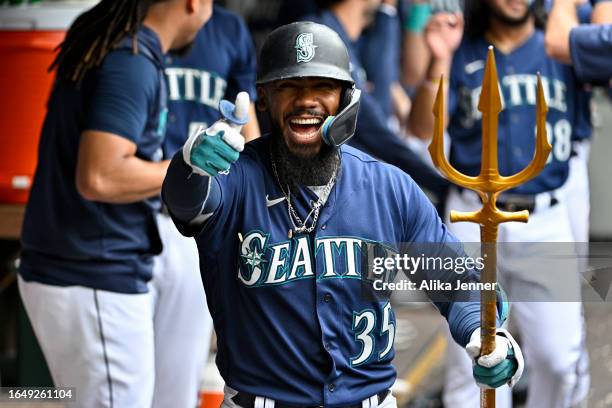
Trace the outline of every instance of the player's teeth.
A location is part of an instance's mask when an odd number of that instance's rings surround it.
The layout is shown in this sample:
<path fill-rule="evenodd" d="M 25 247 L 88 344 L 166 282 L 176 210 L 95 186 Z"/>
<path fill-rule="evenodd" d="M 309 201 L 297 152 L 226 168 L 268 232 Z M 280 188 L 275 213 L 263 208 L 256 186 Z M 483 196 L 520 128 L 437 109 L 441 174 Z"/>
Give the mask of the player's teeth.
<path fill-rule="evenodd" d="M 296 118 L 298 119 L 293 119 L 292 118 L 291 123 L 301 125 L 313 125 L 318 124 L 322 121 L 318 118 Z"/>

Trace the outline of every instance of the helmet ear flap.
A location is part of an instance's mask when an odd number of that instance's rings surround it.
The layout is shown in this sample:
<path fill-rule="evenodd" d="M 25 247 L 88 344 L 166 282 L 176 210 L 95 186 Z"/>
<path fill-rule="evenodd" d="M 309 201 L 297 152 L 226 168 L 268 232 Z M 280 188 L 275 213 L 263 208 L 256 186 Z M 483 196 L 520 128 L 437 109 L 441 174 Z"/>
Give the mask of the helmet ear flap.
<path fill-rule="evenodd" d="M 341 105 L 336 115 L 327 117 L 322 126 L 322 134 L 324 142 L 329 145 L 336 148 L 348 141 L 355 133 L 359 108 L 359 102 L 361 91 L 353 86 L 345 89 L 344 94 L 341 100 Z"/>

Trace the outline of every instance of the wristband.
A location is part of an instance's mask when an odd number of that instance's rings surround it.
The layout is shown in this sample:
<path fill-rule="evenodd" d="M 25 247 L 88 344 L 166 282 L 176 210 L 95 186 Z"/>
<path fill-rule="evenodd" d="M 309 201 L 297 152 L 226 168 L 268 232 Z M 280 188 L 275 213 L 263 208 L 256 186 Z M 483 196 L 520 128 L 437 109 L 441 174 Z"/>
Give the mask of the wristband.
<path fill-rule="evenodd" d="M 405 19 L 403 27 L 407 31 L 415 33 L 422 33 L 431 15 L 431 7 L 429 3 L 418 3 L 411 5 L 407 14 L 407 18 Z"/>

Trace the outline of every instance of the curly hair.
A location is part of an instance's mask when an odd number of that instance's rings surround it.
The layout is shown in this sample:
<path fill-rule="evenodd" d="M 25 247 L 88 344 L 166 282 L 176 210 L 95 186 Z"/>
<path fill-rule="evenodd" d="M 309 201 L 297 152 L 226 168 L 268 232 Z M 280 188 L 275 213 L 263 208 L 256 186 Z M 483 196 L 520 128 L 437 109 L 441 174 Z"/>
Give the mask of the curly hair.
<path fill-rule="evenodd" d="M 154 4 L 166 0 L 101 0 L 98 4 L 79 16 L 70 27 L 64 41 L 58 46 L 59 52 L 48 71 L 57 70 L 57 81 L 68 80 L 79 84 L 90 69 L 99 65 L 110 50 L 114 47 L 125 37 L 129 35 L 133 35 L 133 52 L 137 54 L 137 41 L 136 34 L 150 7 Z"/>

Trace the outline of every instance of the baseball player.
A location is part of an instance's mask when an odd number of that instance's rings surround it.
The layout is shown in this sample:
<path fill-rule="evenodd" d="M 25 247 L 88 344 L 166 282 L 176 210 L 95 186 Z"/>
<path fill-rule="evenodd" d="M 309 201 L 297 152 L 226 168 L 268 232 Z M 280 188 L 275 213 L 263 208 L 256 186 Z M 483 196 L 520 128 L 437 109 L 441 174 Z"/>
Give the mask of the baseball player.
<path fill-rule="evenodd" d="M 306 21 L 282 26 L 268 36 L 262 48 L 257 78 L 258 108 L 269 114 L 273 132 L 246 145 L 239 131 L 247 119 L 248 94 L 238 94 L 235 107 L 225 100 L 220 107 L 226 118 L 193 134 L 172 160 L 161 194 L 180 232 L 195 237 L 198 246 L 204 284 L 218 338 L 217 365 L 226 383 L 224 407 L 305 406 L 354 407 L 396 407 L 395 398 L 388 392 L 396 377 L 392 366 L 395 319 L 390 303 L 362 297 L 360 274 L 364 273 L 360 260 L 362 243 L 383 244 L 396 249 L 403 242 L 456 244 L 425 195 L 406 174 L 345 145 L 355 129 L 360 94 L 349 71 L 349 56 L 341 38 L 326 26 Z M 500 330 L 494 353 L 479 358 L 474 370 L 478 383 L 494 387 L 517 380 L 522 370 L 522 355 L 512 337 Z M 447 318 L 453 337 L 475 357 L 480 353 L 479 306 L 472 295 L 463 302 L 436 302 L 441 313 Z M 479 278 L 473 270 L 461 276 L 470 283 Z M 442 274 L 437 277 L 445 281 L 451 276 Z"/>
<path fill-rule="evenodd" d="M 362 92 L 357 130 L 351 144 L 383 161 L 396 166 L 408 173 L 419 185 L 440 197 L 447 193 L 448 183 L 416 153 L 411 150 L 399 135 L 390 130 L 387 124 L 387 116 L 377 100 L 366 92 Z M 373 16 L 377 5 L 375 1 L 371 2 L 344 0 L 317 0 L 318 5 L 323 9 L 319 14 L 305 17 L 305 20 L 313 21 L 328 26 L 340 36 L 348 50 L 351 63 L 351 72 L 358 88 L 363 89 L 366 81 L 363 66 L 359 57 L 359 51 L 355 43 L 359 38 L 363 30 L 371 21 L 367 16 Z M 393 66 L 386 69 L 394 70 Z"/>
<path fill-rule="evenodd" d="M 164 76 L 164 54 L 169 50 L 187 47 L 212 12 L 211 0 L 121 1 L 103 0 L 78 17 L 69 30 L 53 65 L 57 70 L 40 141 L 38 164 L 23 225 L 19 288 L 27 312 L 56 386 L 76 388 L 76 407 L 142 407 L 161 406 L 153 395 L 168 394 L 173 401 L 169 406 L 194 406 L 197 396 L 190 383 L 175 382 L 183 368 L 190 365 L 191 348 L 167 349 L 169 337 L 191 335 L 191 331 L 180 327 L 181 319 L 159 326 L 155 314 L 173 306 L 149 288 L 153 270 L 153 259 L 162 249 L 155 218 L 160 206 L 159 193 L 169 162 L 163 159 L 162 147 L 167 113 L 167 91 Z M 156 371 L 156 355 L 170 354 L 175 361 L 164 371 Z"/>
<path fill-rule="evenodd" d="M 598 84 L 609 82 L 612 78 L 612 72 L 607 61 L 612 50 L 612 2 L 592 0 L 593 12 L 593 24 L 578 25 L 581 20 L 579 11 L 589 5 L 584 0 L 576 1 L 554 1 L 546 31 L 546 49 L 550 56 L 562 62 L 572 64 L 577 77 L 583 81 Z M 570 174 L 564 188 L 569 207 L 575 241 L 579 243 L 589 242 L 589 215 L 590 211 L 588 165 L 591 141 L 589 137 L 573 138 L 572 148 L 574 153 L 570 160 Z M 583 244 L 578 244 L 578 251 L 585 256 L 587 249 Z M 580 266 L 583 271 L 586 266 L 585 257 Z"/>
<path fill-rule="evenodd" d="M 612 70 L 608 61 L 612 48 L 612 2 L 608 0 L 591 0 L 593 7 L 592 24 L 579 25 L 579 17 L 576 9 L 587 0 L 554 0 L 550 17 L 551 23 L 546 28 L 546 47 L 548 54 L 562 62 L 572 64 L 579 79 L 586 82 L 603 83 L 609 82 L 612 77 Z"/>
<path fill-rule="evenodd" d="M 525 209 L 531 212 L 528 224 L 510 223 L 500 225 L 499 241 L 515 243 L 511 245 L 501 245 L 498 260 L 499 278 L 512 299 L 529 301 L 512 303 L 511 313 L 523 340 L 530 373 L 527 407 L 560 408 L 576 406 L 583 401 L 588 390 L 588 377 L 579 281 L 574 258 L 568 260 L 560 270 L 549 270 L 543 263 L 535 274 L 533 264 L 547 254 L 538 253 L 543 247 L 528 244 L 532 242 L 574 242 L 564 187 L 568 178 L 570 158 L 572 154 L 572 140 L 588 136 L 591 129 L 583 110 L 588 109 L 571 68 L 554 61 L 543 52 L 544 38 L 540 16 L 542 4 L 501 0 L 469 3 L 465 37 L 452 57 L 448 102 L 448 132 L 452 141 L 450 159 L 458 170 L 469 175 L 477 175 L 480 167 L 482 121 L 478 105 L 488 47 L 491 43 L 496 46 L 495 51 L 503 108 L 499 116 L 499 165 L 501 175 L 512 175 L 525 168 L 533 156 L 535 136 L 536 73 L 541 74 L 549 110 L 546 118 L 548 135 L 553 147 L 549 161 L 540 175 L 526 184 L 499 196 L 497 203 L 501 209 L 515 211 Z M 456 347 L 450 347 L 444 399 L 445 405 L 453 407 L 473 407 L 478 405 L 478 390 L 474 383 L 463 377 L 470 370 L 471 362 L 460 355 Z M 446 27 L 442 29 L 431 28 L 427 39 L 435 60 L 430 65 L 430 71 L 449 62 L 453 52 L 445 36 L 456 38 L 457 27 Z M 469 191 L 452 189 L 447 202 L 447 209 L 470 211 L 480 207 L 479 199 Z M 463 242 L 479 242 L 479 230 L 474 224 L 458 223 L 448 226 Z M 421 87 L 415 103 L 431 103 L 436 87 L 430 83 Z M 555 282 L 562 282 L 567 297 L 560 300 L 551 289 Z M 510 392 L 498 392 L 500 408 L 510 405 Z M 429 72 L 430 82 L 439 77 L 439 72 Z"/>
<path fill-rule="evenodd" d="M 169 90 L 168 109 L 168 123 L 163 147 L 166 157 L 171 157 L 185 142 L 190 129 L 195 129 L 199 126 L 207 127 L 221 118 L 218 108 L 222 97 L 234 98 L 240 89 L 248 89 L 250 96 L 255 97 L 255 53 L 250 36 L 242 18 L 214 4 L 212 16 L 198 33 L 187 56 L 168 56 L 165 72 Z M 191 399 L 181 402 L 176 399 L 176 393 L 169 393 L 162 387 L 156 388 L 155 400 L 159 406 L 194 406 L 204 364 L 207 358 L 212 329 L 212 323 L 200 277 L 197 248 L 194 241 L 182 236 L 175 227 L 165 210 L 156 217 L 163 248 L 161 255 L 155 259 L 152 286 L 153 294 L 169 306 L 157 308 L 156 317 L 156 326 L 175 327 L 171 336 L 165 336 L 164 347 L 156 347 L 156 362 L 155 369 L 159 374 L 172 373 L 172 387 L 186 390 L 181 394 Z M 258 137 L 259 133 L 253 103 L 249 111 L 252 119 L 242 129 L 246 139 Z M 189 351 L 181 367 L 177 367 L 176 350 Z"/>

